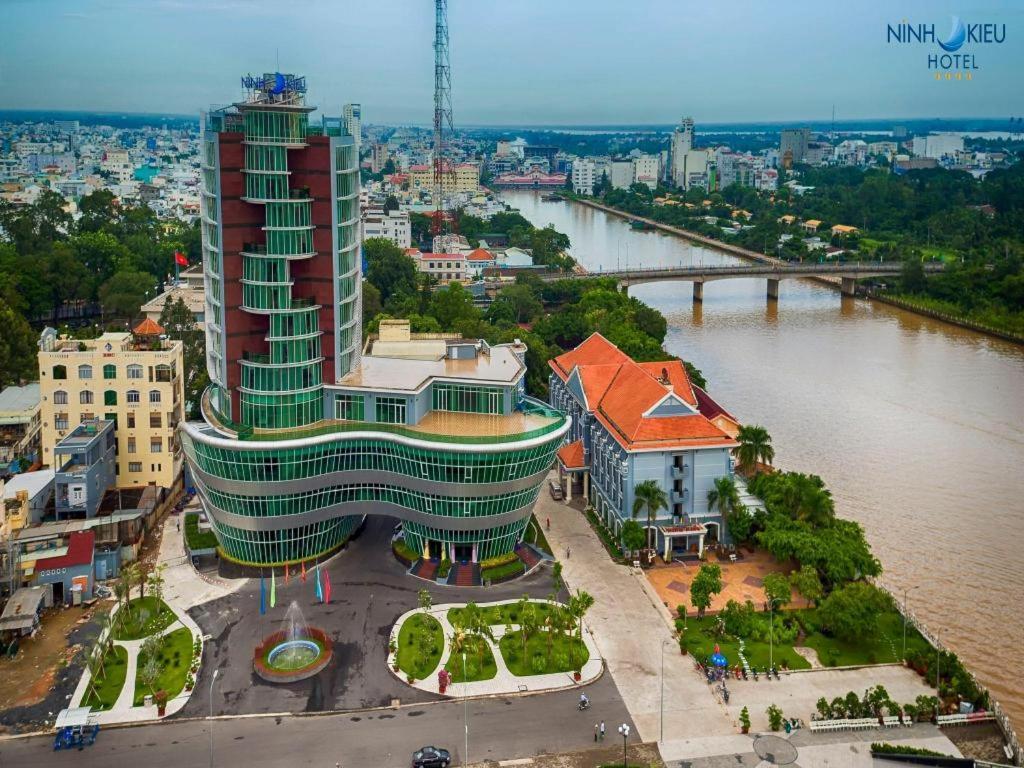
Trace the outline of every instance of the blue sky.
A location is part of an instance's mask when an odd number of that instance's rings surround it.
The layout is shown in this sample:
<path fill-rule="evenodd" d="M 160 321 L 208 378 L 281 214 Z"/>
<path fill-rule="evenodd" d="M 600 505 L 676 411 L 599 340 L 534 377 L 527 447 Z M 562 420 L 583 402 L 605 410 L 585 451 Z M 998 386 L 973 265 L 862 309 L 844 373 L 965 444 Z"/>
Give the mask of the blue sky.
<path fill-rule="evenodd" d="M 828 119 L 834 103 L 838 119 L 941 117 L 1004 117 L 1024 111 L 1024 2 L 951 2 L 752 0 L 717 2 L 687 0 L 448 0 L 455 124 L 642 124 L 675 122 L 684 113 L 701 122 Z M 433 2 L 417 0 L 0 0 L 0 108 L 189 113 L 238 98 L 240 74 L 280 69 L 307 75 L 311 102 L 334 115 L 346 101 L 362 102 L 364 121 L 429 123 L 432 112 Z M 973 54 L 978 67 L 970 81 L 936 82 L 927 67 L 927 54 L 941 52 L 936 44 L 897 46 L 886 43 L 886 26 L 902 21 L 935 23 L 936 33 L 948 34 L 954 14 L 968 23 L 993 22 L 1006 25 L 1006 41 L 1000 45 L 966 44 L 960 52 Z"/>

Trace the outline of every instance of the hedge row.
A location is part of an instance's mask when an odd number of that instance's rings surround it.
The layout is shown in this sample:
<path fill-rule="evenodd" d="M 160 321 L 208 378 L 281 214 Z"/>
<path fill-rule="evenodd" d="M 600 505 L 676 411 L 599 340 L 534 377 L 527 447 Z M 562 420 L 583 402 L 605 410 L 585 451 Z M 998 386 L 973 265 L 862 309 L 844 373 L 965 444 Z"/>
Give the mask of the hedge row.
<path fill-rule="evenodd" d="M 218 545 L 216 537 L 211 530 L 201 531 L 199 528 L 199 517 L 198 513 L 190 513 L 185 516 L 185 536 L 188 548 L 192 550 L 215 549 Z"/>
<path fill-rule="evenodd" d="M 517 558 L 513 561 L 505 564 L 481 570 L 481 577 L 485 583 L 496 583 L 508 580 L 522 574 L 525 570 L 525 564 Z"/>
<path fill-rule="evenodd" d="M 508 564 L 519 560 L 518 556 L 513 552 L 504 554 L 482 560 L 479 564 L 481 570 L 485 570 Z"/>

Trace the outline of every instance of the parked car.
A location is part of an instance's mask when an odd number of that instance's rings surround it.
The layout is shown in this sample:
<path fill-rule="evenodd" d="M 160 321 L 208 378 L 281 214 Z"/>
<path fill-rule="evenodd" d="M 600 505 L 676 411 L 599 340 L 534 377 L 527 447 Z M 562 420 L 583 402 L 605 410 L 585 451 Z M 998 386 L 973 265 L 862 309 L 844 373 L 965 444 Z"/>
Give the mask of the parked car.
<path fill-rule="evenodd" d="M 557 481 L 550 481 L 549 485 L 551 497 L 555 500 L 563 500 L 563 494 L 561 486 Z"/>
<path fill-rule="evenodd" d="M 450 754 L 448 750 L 443 749 L 432 746 L 426 746 L 414 753 L 412 760 L 412 768 L 447 768 L 450 763 Z"/>

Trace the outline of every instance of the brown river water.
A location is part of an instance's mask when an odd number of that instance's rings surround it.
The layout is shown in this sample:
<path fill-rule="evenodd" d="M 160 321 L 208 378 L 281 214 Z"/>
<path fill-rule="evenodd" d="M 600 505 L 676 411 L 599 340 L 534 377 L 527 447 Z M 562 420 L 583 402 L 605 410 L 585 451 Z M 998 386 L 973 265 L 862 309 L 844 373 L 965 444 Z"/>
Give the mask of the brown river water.
<path fill-rule="evenodd" d="M 860 522 L 884 568 L 883 581 L 897 594 L 909 588 L 909 607 L 948 646 L 956 651 L 1007 710 L 1020 733 L 1024 728 L 1024 365 L 1023 347 L 875 302 L 841 297 L 836 290 L 807 280 L 783 280 L 778 302 L 767 302 L 764 279 L 735 279 L 706 283 L 703 304 L 693 305 L 691 283 L 669 282 L 635 286 L 629 292 L 660 311 L 668 318 L 667 350 L 700 367 L 715 398 L 743 422 L 762 424 L 772 434 L 778 467 L 820 474 L 834 495 L 837 513 Z M 507 192 L 502 197 L 538 227 L 552 224 L 571 238 L 571 254 L 591 272 L 622 267 L 737 263 L 738 259 L 666 234 L 633 231 L 624 219 L 571 202 L 542 202 L 535 192 Z"/>

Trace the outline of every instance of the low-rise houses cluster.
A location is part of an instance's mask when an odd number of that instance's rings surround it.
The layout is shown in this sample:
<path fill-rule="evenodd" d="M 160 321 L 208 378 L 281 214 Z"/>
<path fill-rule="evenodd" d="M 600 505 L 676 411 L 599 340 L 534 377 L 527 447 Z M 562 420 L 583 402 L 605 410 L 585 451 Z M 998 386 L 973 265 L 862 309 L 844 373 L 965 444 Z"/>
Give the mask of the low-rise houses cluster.
<path fill-rule="evenodd" d="M 198 183 L 199 164 L 197 127 L 187 125 L 177 128 L 146 126 L 132 129 L 98 125 L 84 125 L 75 120 L 49 122 L 2 123 L 0 130 L 0 198 L 15 205 L 33 204 L 46 189 L 64 196 L 70 214 L 78 216 L 78 200 L 97 190 L 107 190 L 124 203 L 148 205 L 162 218 L 192 221 L 199 212 Z"/>

